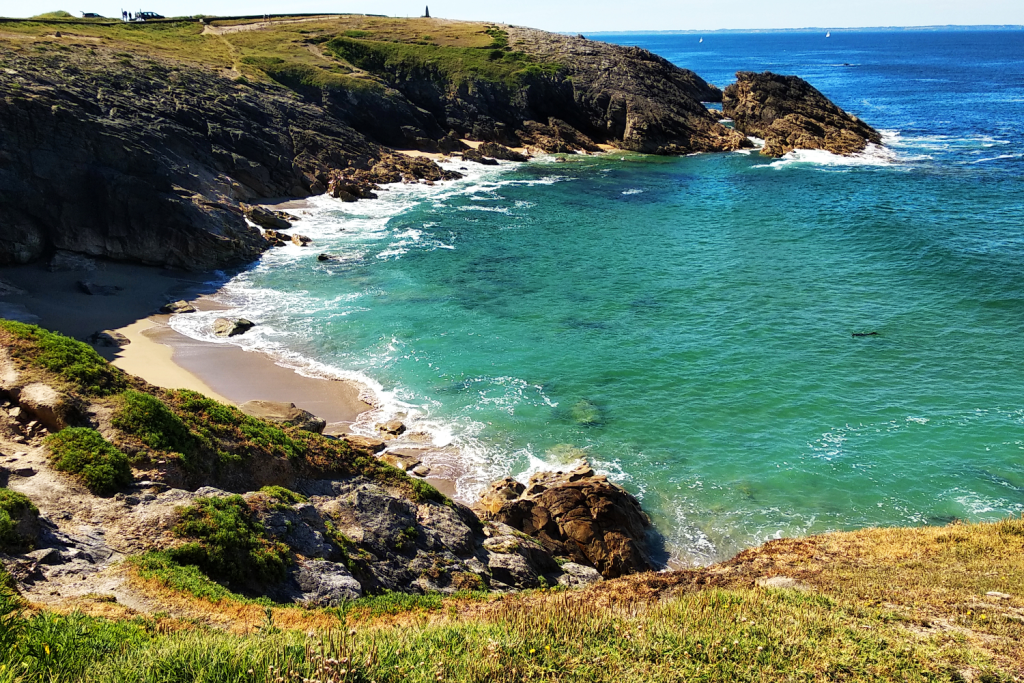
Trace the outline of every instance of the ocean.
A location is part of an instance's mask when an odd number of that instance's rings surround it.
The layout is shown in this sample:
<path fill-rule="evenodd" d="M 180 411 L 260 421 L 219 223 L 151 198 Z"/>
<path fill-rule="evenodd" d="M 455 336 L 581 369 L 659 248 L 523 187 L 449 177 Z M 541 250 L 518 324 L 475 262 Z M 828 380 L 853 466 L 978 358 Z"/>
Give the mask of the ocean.
<path fill-rule="evenodd" d="M 313 248 L 279 247 L 245 271 L 225 278 L 217 297 L 235 313 L 259 323 L 249 334 L 226 341 L 213 338 L 209 325 L 222 311 L 173 317 L 172 327 L 192 337 L 266 351 L 305 374 L 357 378 L 371 387 L 379 407 L 355 427 L 369 434 L 384 417 L 398 416 L 410 426 L 409 445 L 433 447 L 425 460 L 438 473 L 456 478 L 460 497 L 470 501 L 488 481 L 587 460 L 640 498 L 676 564 L 713 562 L 771 538 L 880 525 L 946 524 L 954 519 L 993 520 L 1024 512 L 1024 75 L 1024 32 L 831 32 L 806 33 L 675 35 L 601 35 L 601 40 L 646 47 L 724 88 L 738 69 L 801 75 L 839 105 L 884 132 L 885 144 L 851 159 L 804 151 L 776 160 L 745 152 L 666 158 L 620 153 L 486 167 L 470 164 L 465 179 L 436 186 L 391 186 L 379 200 L 345 204 L 320 196 L 293 229 L 314 239 Z M 318 263 L 322 251 L 342 258 Z"/>

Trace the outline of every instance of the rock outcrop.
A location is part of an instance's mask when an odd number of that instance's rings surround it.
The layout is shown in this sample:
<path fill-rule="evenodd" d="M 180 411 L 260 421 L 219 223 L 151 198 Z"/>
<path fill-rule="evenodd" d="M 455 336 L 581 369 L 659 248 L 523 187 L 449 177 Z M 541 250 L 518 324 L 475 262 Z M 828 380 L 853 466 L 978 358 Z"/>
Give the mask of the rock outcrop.
<path fill-rule="evenodd" d="M 251 400 L 239 405 L 239 409 L 245 414 L 263 419 L 276 424 L 292 426 L 315 433 L 322 433 L 326 425 L 326 421 L 310 412 L 296 407 L 294 403 L 263 400 Z"/>
<path fill-rule="evenodd" d="M 653 564 L 646 550 L 646 535 L 651 523 L 633 496 L 603 476 L 596 476 L 590 465 L 585 462 L 571 471 L 543 472 L 533 475 L 527 487 L 510 478 L 492 484 L 474 507 L 483 518 L 501 522 L 539 540 L 546 550 L 556 556 L 568 557 L 580 564 L 596 568 L 604 578 L 614 578 L 625 574 L 653 569 Z"/>
<path fill-rule="evenodd" d="M 842 110 L 807 82 L 795 76 L 783 76 L 772 73 L 737 72 L 737 82 L 725 88 L 722 101 L 724 114 L 733 120 L 736 129 L 746 134 L 764 139 L 766 143 L 760 153 L 777 158 L 795 149 L 820 149 L 842 155 L 850 155 L 863 151 L 869 143 L 881 144 L 881 136 L 876 130 L 856 117 Z"/>
<path fill-rule="evenodd" d="M 243 334 L 255 326 L 255 323 L 243 318 L 234 319 L 222 318 L 217 318 L 213 324 L 213 331 L 216 337 L 231 337 Z"/>

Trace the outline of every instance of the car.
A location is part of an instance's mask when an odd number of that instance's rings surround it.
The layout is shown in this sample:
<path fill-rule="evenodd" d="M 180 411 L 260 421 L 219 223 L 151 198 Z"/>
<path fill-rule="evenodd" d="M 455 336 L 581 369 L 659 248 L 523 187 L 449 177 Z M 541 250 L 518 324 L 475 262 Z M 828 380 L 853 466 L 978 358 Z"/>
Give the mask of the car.
<path fill-rule="evenodd" d="M 136 20 L 145 21 L 155 19 L 163 19 L 164 17 L 154 12 L 140 12 L 136 14 Z"/>
<path fill-rule="evenodd" d="M 88 12 L 83 12 L 81 13 L 83 18 L 105 18 L 101 15 L 96 13 Z"/>

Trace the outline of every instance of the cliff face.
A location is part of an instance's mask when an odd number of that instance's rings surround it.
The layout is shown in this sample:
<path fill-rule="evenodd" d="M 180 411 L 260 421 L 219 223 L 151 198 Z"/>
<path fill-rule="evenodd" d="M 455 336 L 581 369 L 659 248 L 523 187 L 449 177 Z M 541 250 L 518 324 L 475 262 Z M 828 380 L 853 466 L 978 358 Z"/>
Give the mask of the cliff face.
<path fill-rule="evenodd" d="M 377 147 L 346 125 L 270 86 L 238 86 L 231 80 L 182 63 L 151 60 L 144 66 L 98 49 L 92 53 L 53 51 L 27 57 L 11 50 L 2 54 L 8 69 L 0 80 L 0 204 L 6 238 L 0 246 L 0 262 L 26 262 L 56 248 L 119 259 L 202 270 L 254 259 L 267 244 L 258 230 L 247 225 L 236 201 L 323 191 L 314 175 L 319 167 L 345 165 L 353 156 L 357 162 L 379 153 Z"/>
<path fill-rule="evenodd" d="M 766 140 L 762 155 L 780 157 L 795 149 L 821 149 L 842 155 L 850 155 L 863 151 L 869 143 L 881 144 L 881 135 L 861 120 L 839 108 L 806 81 L 795 76 L 783 76 L 772 73 L 737 72 L 737 82 L 728 86 L 723 93 L 723 113 L 734 121 L 736 130 Z"/>
<path fill-rule="evenodd" d="M 278 196 L 302 196 L 324 192 L 333 174 L 395 166 L 384 146 L 436 150 L 455 135 L 564 153 L 606 143 L 638 151 L 666 154 L 735 149 L 748 143 L 744 137 L 719 125 L 699 102 L 719 97 L 717 91 L 695 75 L 645 51 L 533 31 L 465 24 L 447 44 L 427 44 L 420 33 L 403 39 L 316 22 L 286 35 L 266 31 L 258 50 L 247 43 L 230 44 L 228 27 L 208 36 L 198 24 L 127 27 L 74 26 L 0 41 L 0 210 L 4 218 L 0 263 L 27 262 L 58 248 L 104 257 L 192 269 L 209 269 L 253 260 L 268 242 L 245 221 L 237 203 Z M 437 174 L 423 165 L 398 171 L 397 177 L 415 178 Z M 404 24 L 392 19 L 389 32 Z"/>

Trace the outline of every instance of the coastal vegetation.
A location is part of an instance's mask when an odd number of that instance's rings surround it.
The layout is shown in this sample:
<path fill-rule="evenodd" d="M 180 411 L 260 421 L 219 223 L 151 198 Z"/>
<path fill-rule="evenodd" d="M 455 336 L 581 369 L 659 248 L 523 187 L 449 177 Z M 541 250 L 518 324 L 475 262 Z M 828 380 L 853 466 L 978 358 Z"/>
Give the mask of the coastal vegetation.
<path fill-rule="evenodd" d="M 78 476 L 89 490 L 98 495 L 113 494 L 131 482 L 132 476 L 127 456 L 110 443 L 95 429 L 87 427 L 69 427 L 46 437 L 45 443 L 50 452 L 53 466 L 57 470 Z"/>
<path fill-rule="evenodd" d="M 528 681 L 767 681 L 792 680 L 921 681 L 1014 681 L 1024 674 L 1024 629 L 1020 589 L 1024 584 L 1024 519 L 996 523 L 912 529 L 877 529 L 774 542 L 745 552 L 729 562 L 705 569 L 622 578 L 579 591 L 544 590 L 500 597 L 387 595 L 358 600 L 339 610 L 285 608 L 212 589 L 196 589 L 203 579 L 176 568 L 174 578 L 154 583 L 154 596 L 173 609 L 189 605 L 188 620 L 164 614 L 138 616 L 99 595 L 79 600 L 78 611 L 67 614 L 30 610 L 8 590 L 0 601 L 0 680 L 181 681 L 265 681 L 313 679 L 337 681 Z M 788 588 L 751 587 L 751 573 L 784 571 L 795 579 Z M 159 555 L 128 562 L 142 578 L 168 577 Z M 217 614 L 231 614 L 230 623 L 215 620 Z M 182 598 L 186 591 L 203 596 Z"/>

